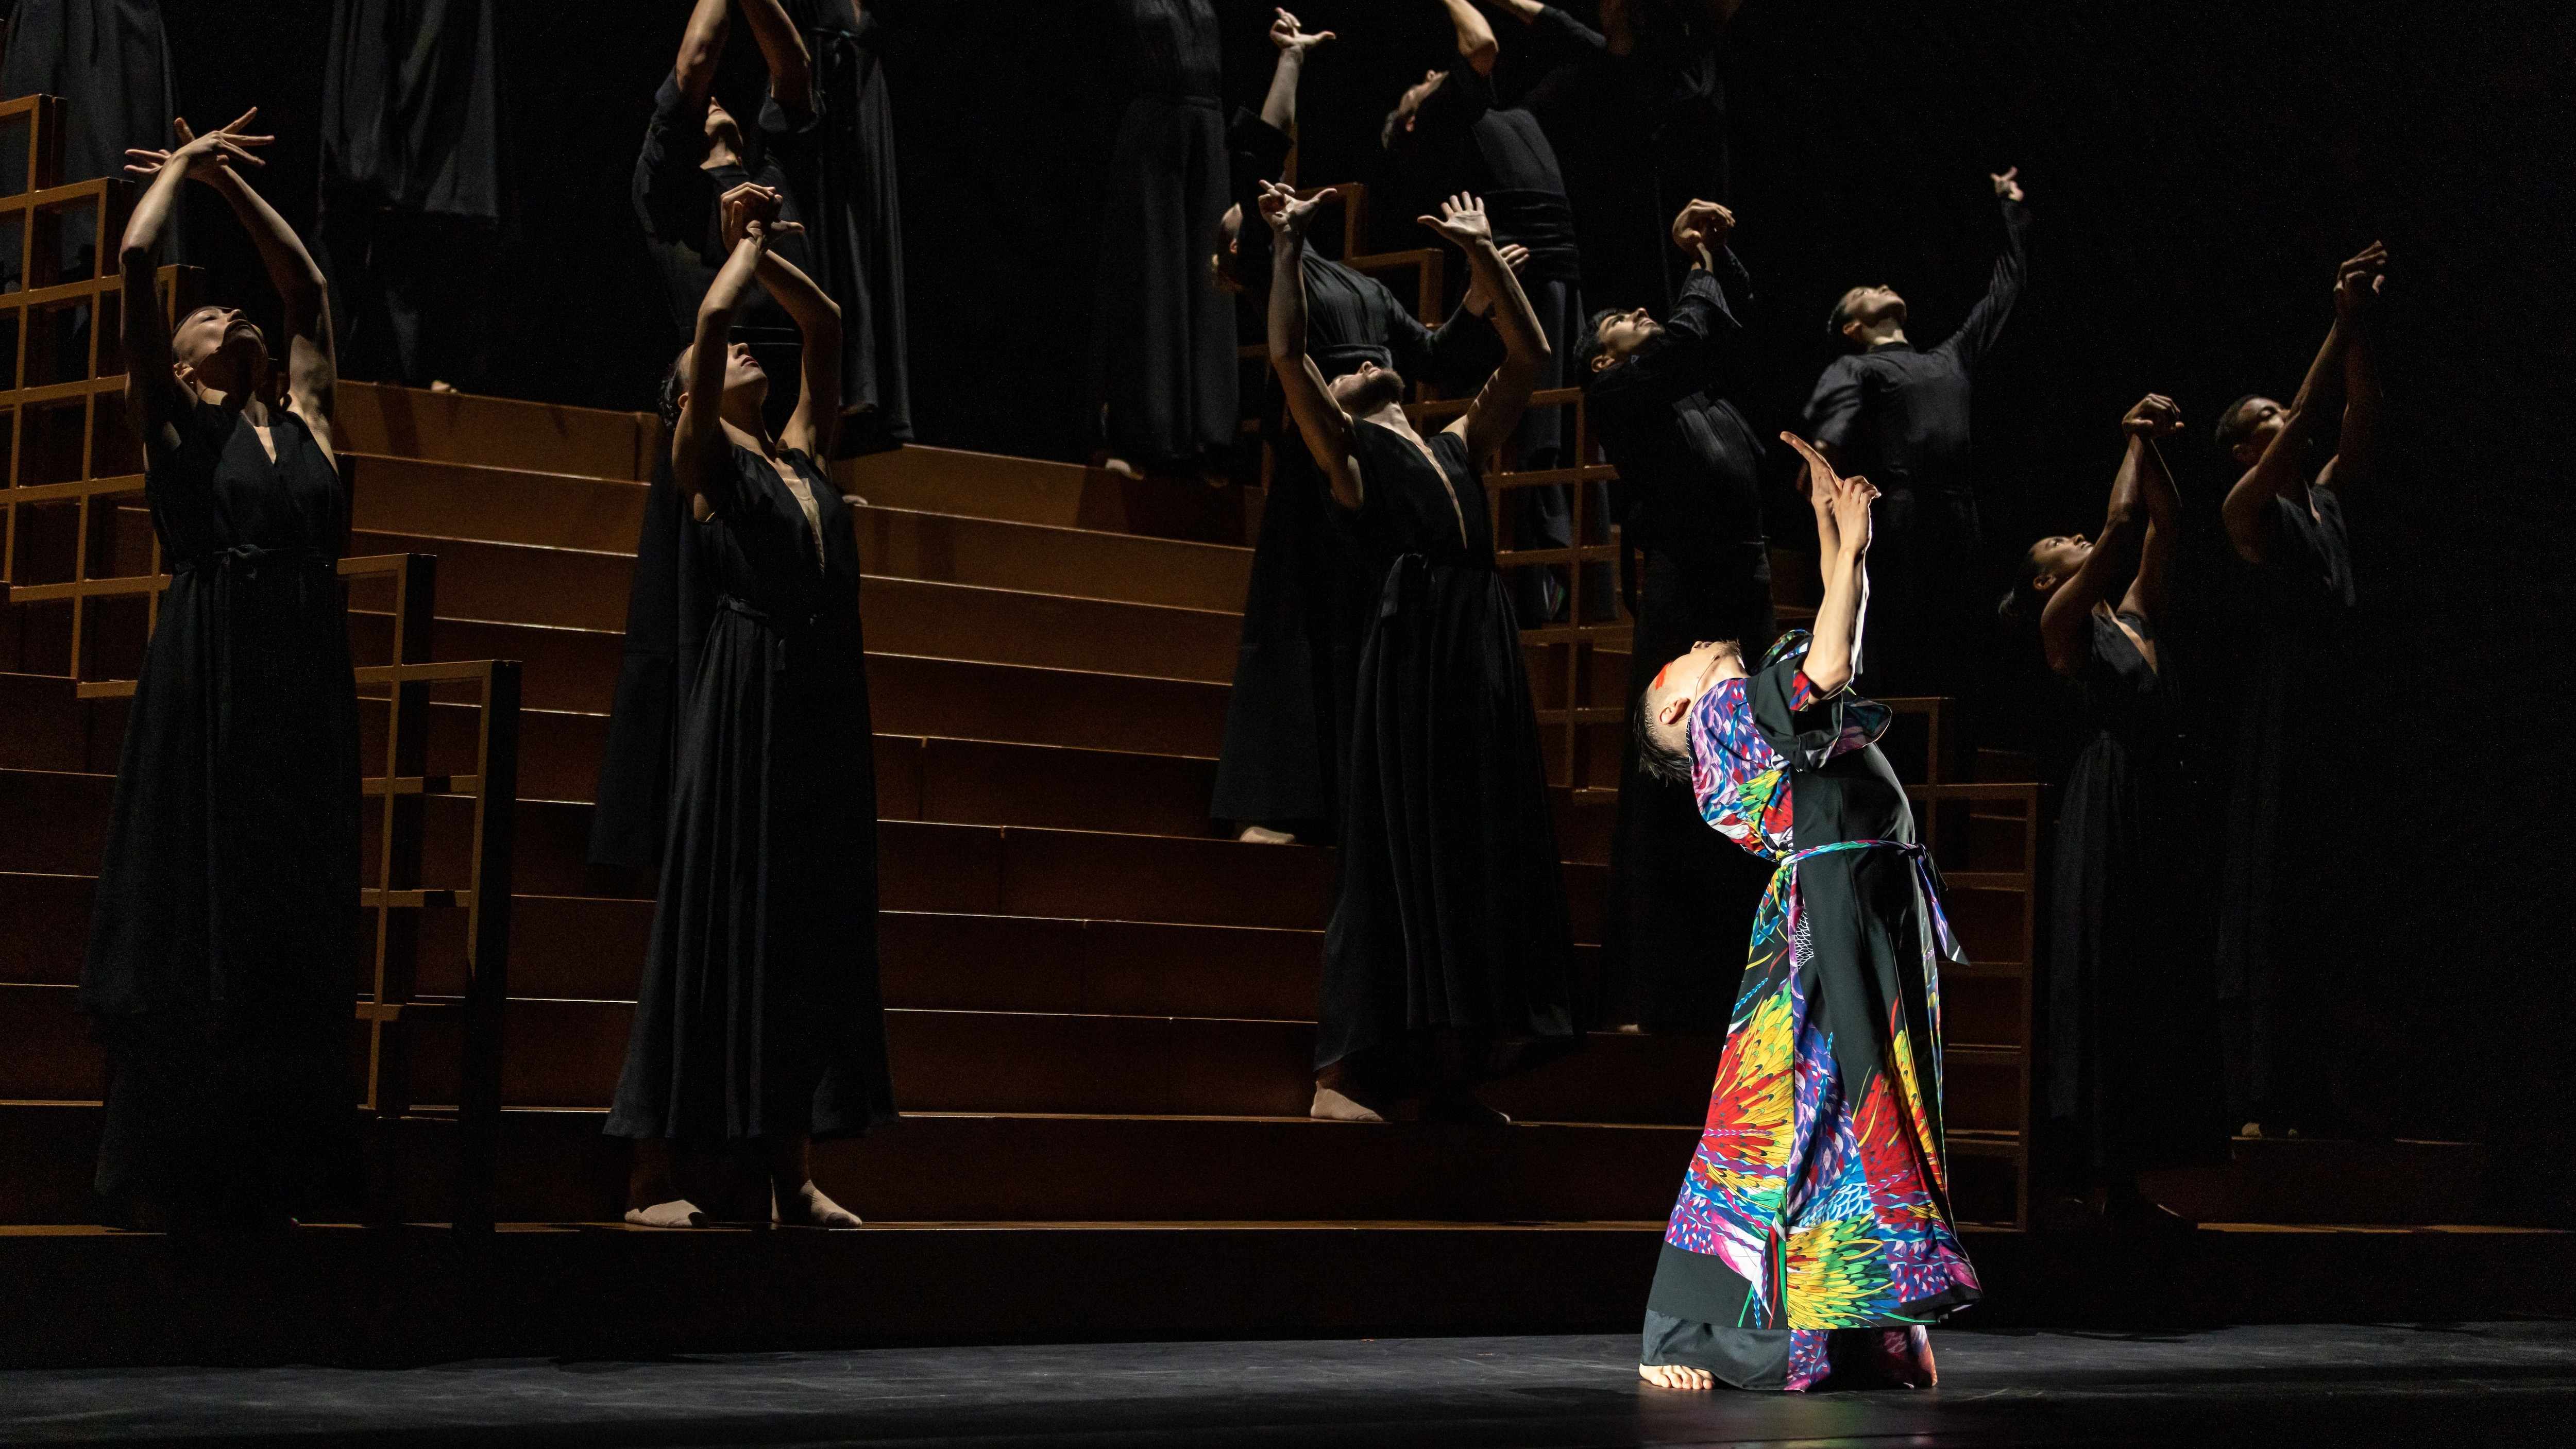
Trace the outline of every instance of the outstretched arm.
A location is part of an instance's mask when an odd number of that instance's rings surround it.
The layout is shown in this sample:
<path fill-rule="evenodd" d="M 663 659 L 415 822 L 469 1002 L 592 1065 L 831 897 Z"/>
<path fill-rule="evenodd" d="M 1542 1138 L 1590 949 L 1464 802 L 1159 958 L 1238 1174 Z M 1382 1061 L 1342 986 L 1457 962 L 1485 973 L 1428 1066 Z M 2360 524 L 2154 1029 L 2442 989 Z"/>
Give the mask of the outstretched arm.
<path fill-rule="evenodd" d="M 2027 275 L 2030 217 L 2023 190 L 2017 179 L 2017 166 L 1990 177 L 2001 208 L 2006 235 L 2005 248 L 1994 264 L 1988 290 L 1957 331 L 1936 350 L 1952 352 L 1962 367 L 1973 370 L 1992 347 L 2024 287 Z"/>
<path fill-rule="evenodd" d="M 1866 590 L 1865 558 L 1871 536 L 1870 507 L 1878 491 L 1863 478 L 1842 478 L 1819 452 L 1798 436 L 1784 431 L 1780 436 L 1806 460 L 1805 488 L 1811 498 L 1828 501 L 1820 510 L 1820 533 L 1831 531 L 1822 560 L 1825 590 L 1815 621 L 1810 648 L 1801 669 L 1819 698 L 1832 695 L 1851 681 L 1863 598 Z"/>
<path fill-rule="evenodd" d="M 1460 434 L 1471 458 L 1484 458 L 1514 432 L 1549 358 L 1551 349 L 1527 296 L 1494 242 L 1482 201 L 1462 193 L 1443 202 L 1441 218 L 1417 217 L 1466 251 L 1475 278 L 1473 285 L 1494 301 L 1494 322 L 1505 344 L 1505 356 L 1463 415 L 1448 429 Z"/>
<path fill-rule="evenodd" d="M 730 445 L 720 414 L 732 323 L 751 288 L 770 237 L 764 227 L 749 227 L 721 266 L 698 311 L 681 411 L 674 430 L 673 459 L 675 482 L 692 500 L 694 514 L 702 520 L 734 503 L 729 457 Z"/>
<path fill-rule="evenodd" d="M 1273 230 L 1273 272 L 1267 311 L 1267 351 L 1289 409 L 1311 454 L 1323 472 L 1334 500 L 1346 509 L 1358 510 L 1364 502 L 1363 480 L 1352 455 L 1354 421 L 1331 396 L 1319 369 L 1307 353 L 1307 303 L 1302 262 L 1306 244 L 1306 232 L 1319 201 L 1298 201 L 1290 187 L 1264 182 L 1260 204 L 1264 219 Z"/>
<path fill-rule="evenodd" d="M 1467 59 L 1477 74 L 1490 76 L 1498 56 L 1498 43 L 1490 25 L 1472 0 L 1442 0 L 1453 27 L 1458 54 Z"/>
<path fill-rule="evenodd" d="M 1298 89 L 1304 61 L 1312 49 L 1335 38 L 1334 32 L 1307 33 L 1296 16 L 1280 7 L 1269 30 L 1269 39 L 1279 52 L 1271 83 L 1261 111 L 1261 120 L 1284 134 L 1292 131 L 1296 121 Z"/>
<path fill-rule="evenodd" d="M 2149 520 L 2138 570 L 2118 609 L 2144 617 L 2152 624 L 2162 621 L 2169 603 L 2171 569 L 2181 535 L 2181 508 L 2179 495 L 2155 437 L 2148 438 L 2139 477 Z"/>
<path fill-rule="evenodd" d="M 2356 476 L 2366 483 L 2375 481 L 2378 462 L 2378 423 L 2385 405 L 2373 356 L 2377 330 L 2372 315 L 2385 280 L 2385 249 L 2374 243 L 2365 267 L 2348 267 L 2338 278 L 2337 307 L 2348 331 L 2343 363 L 2345 396 L 2337 452 L 2332 465 L 2330 482 L 2339 495 Z"/>
<path fill-rule="evenodd" d="M 779 0 L 738 0 L 771 77 L 771 91 L 792 124 L 801 126 L 815 114 L 816 102 L 809 50 Z"/>
<path fill-rule="evenodd" d="M 272 283 L 282 298 L 287 347 L 288 406 L 314 433 L 326 456 L 332 455 L 332 425 L 336 400 L 336 353 L 324 276 L 292 227 L 236 172 L 226 167 L 215 174 L 214 183 L 253 240 Z M 184 123 L 179 124 L 179 135 L 189 135 Z"/>
<path fill-rule="evenodd" d="M 800 224 L 780 221 L 781 195 L 772 188 L 747 183 L 728 192 L 724 200 L 724 237 L 730 249 L 758 228 L 765 240 L 755 275 L 759 283 L 790 317 L 801 334 L 799 403 L 780 434 L 783 446 L 804 450 L 820 462 L 828 460 L 840 418 L 842 326 L 840 309 L 805 272 L 773 249 L 781 238 L 803 232 Z"/>
<path fill-rule="evenodd" d="M 2138 569 L 2150 523 L 2141 475 L 2161 465 L 2152 455 L 2151 437 L 2179 426 L 2179 410 L 2166 398 L 2149 394 L 2122 419 L 2126 445 L 2095 547 L 2078 568 L 2050 592 L 2040 618 L 2043 649 L 2053 671 L 2071 677 L 2081 670 L 2087 655 L 2088 619 L 2095 605 L 2107 597 L 2114 581 Z"/>
<path fill-rule="evenodd" d="M 729 0 L 696 0 L 674 64 L 675 77 L 693 115 L 703 113 L 728 36 L 730 9 Z"/>

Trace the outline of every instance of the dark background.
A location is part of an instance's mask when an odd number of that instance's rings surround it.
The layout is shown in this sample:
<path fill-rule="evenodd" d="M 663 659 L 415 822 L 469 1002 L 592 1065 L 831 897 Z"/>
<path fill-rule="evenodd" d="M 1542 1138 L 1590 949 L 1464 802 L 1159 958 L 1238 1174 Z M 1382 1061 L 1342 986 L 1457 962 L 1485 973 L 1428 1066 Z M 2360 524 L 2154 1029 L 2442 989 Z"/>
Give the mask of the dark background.
<path fill-rule="evenodd" d="M 2562 718 L 2576 701 L 2568 644 L 2567 312 L 2575 45 L 2563 5 L 1983 3 L 1971 6 L 1750 0 L 1727 50 L 1738 249 L 1758 281 L 1761 373 L 1745 403 L 1758 429 L 1788 425 L 1831 350 L 1820 322 L 1844 286 L 1885 281 L 1906 293 L 1917 343 L 1941 339 L 1981 293 L 2000 234 L 1986 173 L 2018 163 L 2037 219 L 2030 287 L 1979 384 L 1977 432 L 1996 573 L 2035 534 L 2098 526 L 2126 406 L 2150 388 L 2179 398 L 2193 431 L 2167 448 L 2194 518 L 2174 647 L 2191 700 L 2208 860 L 2222 853 L 2230 687 L 2243 575 L 2215 533 L 2226 477 L 2206 430 L 2229 399 L 2254 389 L 2288 396 L 2328 324 L 2334 262 L 2379 238 L 2395 259 L 2383 329 L 2395 455 L 2383 485 L 2349 501 L 2364 597 L 2353 694 L 2319 705 L 2317 739 L 2352 761 L 2354 983 L 2376 1005 L 2368 1090 L 2406 1134 L 2484 1137 L 2497 1212 L 2566 1222 L 2576 1210 L 2576 991 L 2567 928 L 2576 849 L 2559 830 L 2569 792 Z M 899 37 L 888 58 L 901 156 L 915 412 L 922 442 L 1038 456 L 1079 457 L 1096 190 L 1119 100 L 1094 0 L 946 0 Z M 635 149 L 688 8 L 681 0 L 552 0 L 501 4 L 505 216 L 487 392 L 637 410 L 675 348 L 625 195 Z M 202 126 L 258 102 L 280 137 L 260 184 L 294 222 L 311 222 L 324 0 L 176 0 L 168 7 L 181 109 Z M 1430 0 L 1307 0 L 1302 18 L 1341 37 L 1316 55 L 1303 90 L 1302 181 L 1371 177 L 1379 120 L 1401 84 L 1446 53 L 1447 26 Z M 255 261 L 225 219 L 199 204 L 190 240 L 223 297 L 261 294 Z M 1229 27 L 1229 90 L 1255 106 L 1269 74 L 1265 5 L 1217 0 Z M 1996 740 L 2037 744 L 2044 709 L 2018 695 L 1986 721 Z M 1800 547 L 1801 514 L 1775 506 L 1775 535 Z"/>

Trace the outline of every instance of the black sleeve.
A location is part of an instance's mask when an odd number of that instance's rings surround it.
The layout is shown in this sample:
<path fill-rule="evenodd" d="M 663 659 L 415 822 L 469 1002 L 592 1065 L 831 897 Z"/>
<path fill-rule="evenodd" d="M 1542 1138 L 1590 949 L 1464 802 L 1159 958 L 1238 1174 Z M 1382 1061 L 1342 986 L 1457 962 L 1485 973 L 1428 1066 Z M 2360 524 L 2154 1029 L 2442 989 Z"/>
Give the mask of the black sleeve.
<path fill-rule="evenodd" d="M 1467 312 L 1462 304 L 1436 328 L 1427 327 L 1381 284 L 1375 284 L 1383 295 L 1388 320 L 1386 341 L 1398 371 L 1410 381 L 1426 381 L 1451 392 L 1480 386 L 1502 363 L 1506 352 L 1499 333 L 1490 320 Z"/>
<path fill-rule="evenodd" d="M 1412 151 L 1422 165 L 1445 171 L 1452 166 L 1473 125 L 1496 105 L 1492 78 L 1477 72 L 1468 56 L 1457 56 L 1449 66 L 1446 79 L 1428 95 L 1416 112 Z"/>
<path fill-rule="evenodd" d="M 1860 466 L 1850 455 L 1861 429 L 1864 398 L 1860 357 L 1849 355 L 1833 360 L 1820 377 L 1803 412 L 1813 441 L 1841 450 L 1845 467 Z"/>
<path fill-rule="evenodd" d="M 705 244 L 715 194 L 699 164 L 704 152 L 703 115 L 691 117 L 674 70 L 656 91 L 655 106 L 635 167 L 630 195 L 639 223 L 649 238 L 699 247 Z"/>
<path fill-rule="evenodd" d="M 1535 43 L 1534 50 L 1543 65 L 1554 66 L 1607 53 L 1606 37 L 1555 6 L 1545 6 L 1527 27 Z"/>
<path fill-rule="evenodd" d="M 1271 268 L 1272 235 L 1258 208 L 1261 181 L 1277 181 L 1283 174 L 1293 138 L 1247 109 L 1236 108 L 1227 131 L 1231 198 L 1240 209 L 1233 276 L 1250 291 L 1266 292 Z"/>
<path fill-rule="evenodd" d="M 1663 342 L 1645 348 L 1615 369 L 1626 374 L 1620 392 L 1639 394 L 1667 403 L 1724 381 L 1726 370 L 1735 364 L 1746 343 L 1744 330 L 1713 273 L 1695 267 L 1685 277 L 1681 295 L 1665 324 Z"/>
<path fill-rule="evenodd" d="M 1957 331 L 1936 350 L 1951 353 L 1962 367 L 1972 370 L 1990 349 L 2023 289 L 2026 278 L 2030 213 L 2026 203 L 2000 198 L 2007 243 L 1994 265 L 1988 291 Z"/>

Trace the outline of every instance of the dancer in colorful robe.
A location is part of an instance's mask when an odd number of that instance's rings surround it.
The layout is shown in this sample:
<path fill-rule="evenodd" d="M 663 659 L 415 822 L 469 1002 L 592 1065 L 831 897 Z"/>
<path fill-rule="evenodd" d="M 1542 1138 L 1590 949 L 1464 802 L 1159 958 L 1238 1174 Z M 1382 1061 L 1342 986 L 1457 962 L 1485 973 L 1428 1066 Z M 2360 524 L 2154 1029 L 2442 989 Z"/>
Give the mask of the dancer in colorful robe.
<path fill-rule="evenodd" d="M 1813 638 L 1792 630 L 1749 673 L 1732 641 L 1705 642 L 1664 669 L 1636 707 L 1640 756 L 1667 778 L 1687 779 L 1710 826 L 1778 866 L 1753 928 L 1751 948 L 1703 1134 L 1671 1217 L 1645 1317 L 1640 1376 L 1661 1387 L 1794 1389 L 1932 1384 L 1936 1379 L 1926 1326 L 1982 1297 L 1950 1214 L 1941 1105 L 1939 970 L 1962 959 L 1942 912 L 1937 872 L 1917 841 L 1905 791 L 1875 746 L 1890 711 L 1848 690 L 1857 665 L 1873 487 L 1841 476 L 1800 438 L 1783 435 L 1807 460 L 1807 488 L 1825 549 L 1826 592 Z"/>

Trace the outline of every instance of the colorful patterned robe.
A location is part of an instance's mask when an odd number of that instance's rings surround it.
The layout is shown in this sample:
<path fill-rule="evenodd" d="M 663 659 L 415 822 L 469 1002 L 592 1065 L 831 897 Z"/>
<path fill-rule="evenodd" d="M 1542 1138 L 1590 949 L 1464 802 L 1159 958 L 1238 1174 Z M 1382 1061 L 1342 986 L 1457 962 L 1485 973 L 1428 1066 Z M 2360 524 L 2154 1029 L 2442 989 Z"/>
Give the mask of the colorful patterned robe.
<path fill-rule="evenodd" d="M 1921 1383 L 1931 1370 L 1921 1326 L 1981 1296 L 1949 1213 L 1942 1128 L 1938 1014 L 1940 961 L 1960 958 L 1940 907 L 1937 872 L 1913 838 L 1910 807 L 1873 745 L 1890 717 L 1886 707 L 1848 694 L 1821 700 L 1801 670 L 1809 638 L 1794 630 L 1774 646 L 1753 678 L 1722 681 L 1696 702 L 1687 721 L 1696 796 L 1705 820 L 1749 852 L 1780 863 L 1753 926 L 1750 956 L 1700 1141 L 1667 1227 L 1668 1246 L 1718 1261 L 1742 1287 L 1734 1329 L 1792 1330 L 1788 1388 L 1809 1388 L 1860 1344 L 1831 1342 L 1838 1330 L 1870 1330 L 1872 1357 L 1920 1360 Z M 1897 946 L 1891 953 L 1846 948 L 1882 938 Z M 1670 1253 L 1656 1298 L 1689 1297 L 1666 1290 Z"/>

